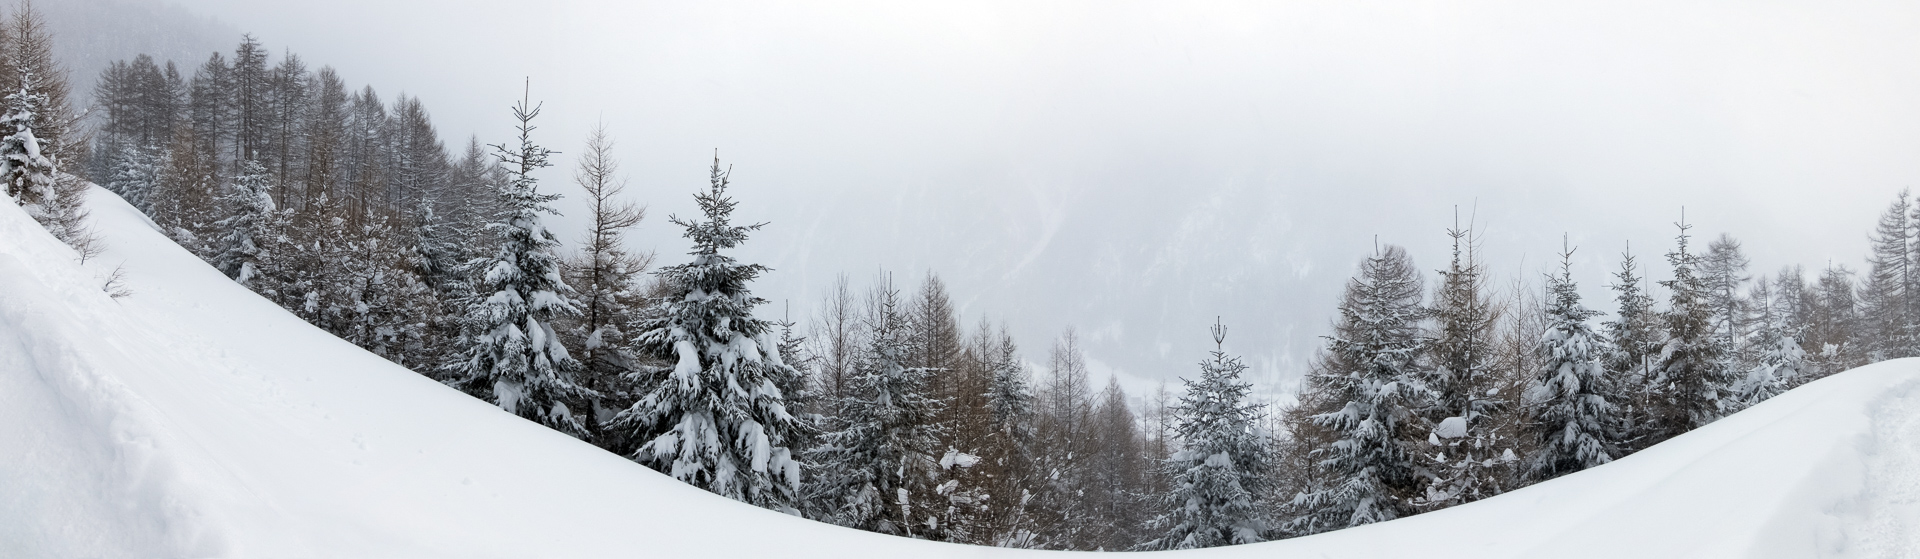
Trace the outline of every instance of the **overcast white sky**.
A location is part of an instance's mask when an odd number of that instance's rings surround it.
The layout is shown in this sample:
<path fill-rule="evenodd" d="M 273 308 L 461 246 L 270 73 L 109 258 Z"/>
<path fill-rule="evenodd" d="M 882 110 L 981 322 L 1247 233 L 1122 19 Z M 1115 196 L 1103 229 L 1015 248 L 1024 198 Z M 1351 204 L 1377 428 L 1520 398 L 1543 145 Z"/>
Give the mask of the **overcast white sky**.
<path fill-rule="evenodd" d="M 606 2 L 181 0 L 186 9 L 218 18 L 391 97 L 403 91 L 425 101 L 451 147 L 470 134 L 501 142 L 524 77 L 546 107 L 537 139 L 570 154 L 597 120 L 615 135 L 634 197 L 654 212 L 633 239 L 676 263 L 686 247 L 663 216 L 689 213 L 714 148 L 732 166 L 742 219 L 772 222 L 740 255 L 776 267 L 755 289 L 804 313 L 838 272 L 863 280 L 884 267 L 910 288 L 929 269 L 946 278 L 972 323 L 982 315 L 1011 322 L 1033 360 L 1063 327 L 1077 325 L 1103 370 L 1118 369 L 1133 387 L 1191 372 L 1210 344 L 1205 326 L 1219 314 L 1232 329 L 1227 349 L 1245 356 L 1264 384 L 1285 385 L 1320 343 L 1341 285 L 1375 240 L 1409 246 L 1422 268 L 1443 267 L 1454 204 L 1478 210 L 1491 263 L 1502 276 L 1537 275 L 1570 233 L 1589 305 L 1611 311 L 1602 285 L 1628 240 L 1647 262 L 1668 249 L 1682 205 L 1703 238 L 1727 231 L 1745 242 L 1758 272 L 1793 264 L 1859 263 L 1874 216 L 1920 172 L 1920 5 L 1912 2 L 1368 2 Z M 546 184 L 565 186 L 568 156 Z"/>

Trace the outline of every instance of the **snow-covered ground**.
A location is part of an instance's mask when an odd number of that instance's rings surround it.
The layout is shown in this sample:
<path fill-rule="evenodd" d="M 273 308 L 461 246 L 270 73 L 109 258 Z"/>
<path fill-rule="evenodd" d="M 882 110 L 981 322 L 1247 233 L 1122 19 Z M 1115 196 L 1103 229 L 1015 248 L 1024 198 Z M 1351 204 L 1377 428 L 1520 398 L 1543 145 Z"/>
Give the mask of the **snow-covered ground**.
<path fill-rule="evenodd" d="M 84 266 L 13 205 L 0 203 L 0 557 L 998 557 L 1041 553 L 920 542 L 838 528 L 729 502 L 500 411 L 335 339 L 235 285 L 154 231 L 143 217 L 111 194 L 95 189 L 89 206 L 108 251 Z M 1920 557 L 1920 360 L 1902 360 L 1857 369 L 1820 381 L 1619 462 L 1469 505 L 1398 521 L 1294 540 L 1181 553 L 1201 557 Z M 123 266 L 131 296 L 115 301 L 99 290 L 102 275 Z"/>

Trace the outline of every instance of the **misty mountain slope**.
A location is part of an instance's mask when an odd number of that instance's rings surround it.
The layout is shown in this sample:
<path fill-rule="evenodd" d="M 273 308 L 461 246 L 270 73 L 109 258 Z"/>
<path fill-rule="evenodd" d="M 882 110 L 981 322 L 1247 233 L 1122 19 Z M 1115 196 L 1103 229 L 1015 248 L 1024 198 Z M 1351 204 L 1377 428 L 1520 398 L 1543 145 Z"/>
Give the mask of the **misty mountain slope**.
<path fill-rule="evenodd" d="M 996 557 L 1047 553 L 949 545 L 889 537 L 834 527 L 729 502 L 493 408 L 331 337 L 232 283 L 160 235 L 137 212 L 106 191 L 94 189 L 89 206 L 108 251 L 84 267 L 12 204 L 0 204 L 0 557 L 685 557 Z M 1455 509 L 1297 540 L 1181 553 L 1198 557 L 1880 557 L 1920 548 L 1913 521 L 1920 516 L 1920 360 L 1866 366 L 1810 385 L 1616 463 Z M 101 274 L 123 266 L 132 296 L 114 301 L 99 290 Z"/>
<path fill-rule="evenodd" d="M 68 72 L 67 76 L 76 108 L 93 106 L 92 95 L 99 76 L 112 62 L 130 60 L 141 54 L 151 55 L 161 67 L 172 61 L 187 77 L 214 52 L 231 55 L 234 45 L 242 38 L 242 31 L 216 19 L 198 14 L 175 3 L 150 0 L 36 0 L 33 7 L 44 15 L 54 40 L 54 54 Z M 15 10 L 21 2 L 0 2 Z"/>

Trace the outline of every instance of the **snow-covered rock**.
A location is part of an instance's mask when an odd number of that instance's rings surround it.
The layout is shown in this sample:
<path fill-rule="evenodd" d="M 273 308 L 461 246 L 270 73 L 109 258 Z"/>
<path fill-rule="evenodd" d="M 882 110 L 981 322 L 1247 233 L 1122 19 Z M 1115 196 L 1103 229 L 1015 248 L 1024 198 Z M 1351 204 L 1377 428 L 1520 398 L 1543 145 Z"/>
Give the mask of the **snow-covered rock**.
<path fill-rule="evenodd" d="M 1451 439 L 1460 438 L 1466 436 L 1468 429 L 1468 422 L 1463 418 L 1456 416 L 1446 418 L 1433 428 L 1433 434 L 1441 439 Z"/>

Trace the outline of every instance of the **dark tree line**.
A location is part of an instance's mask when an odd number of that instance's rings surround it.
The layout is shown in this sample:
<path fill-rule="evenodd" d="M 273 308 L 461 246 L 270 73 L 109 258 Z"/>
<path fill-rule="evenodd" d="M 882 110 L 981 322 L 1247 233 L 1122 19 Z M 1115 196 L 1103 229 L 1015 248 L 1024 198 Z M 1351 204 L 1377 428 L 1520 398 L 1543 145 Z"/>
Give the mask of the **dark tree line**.
<path fill-rule="evenodd" d="M 733 173 L 716 158 L 696 216 L 670 218 L 692 245 L 685 257 L 653 270 L 655 253 L 627 246 L 622 233 L 645 219 L 645 208 L 625 202 L 611 137 L 599 128 L 586 141 L 573 178 L 588 196 L 590 229 L 571 252 L 542 223 L 554 198 L 533 176 L 551 154 L 533 135 L 540 106 L 525 98 L 513 111 L 521 134 L 508 143 L 447 151 L 419 99 L 382 100 L 371 86 L 352 91 L 331 67 L 312 71 L 293 53 L 275 58 L 252 37 L 188 70 L 144 56 L 112 64 L 97 83 L 91 144 L 76 140 L 63 93 L 29 10 L 5 25 L 0 83 L 11 91 L 0 150 L 10 195 L 56 231 L 80 232 L 72 175 L 81 171 L 153 217 L 169 235 L 241 284 L 345 340 L 523 416 L 729 498 L 834 524 L 896 535 L 971 544 L 1087 550 L 1170 549 L 1251 543 L 1389 520 L 1473 501 L 1618 459 L 1815 379 L 1870 362 L 1920 354 L 1920 211 L 1904 192 L 1877 223 L 1865 275 L 1832 265 L 1810 278 L 1797 266 L 1755 279 L 1739 242 L 1724 234 L 1699 249 L 1684 219 L 1666 259 L 1673 272 L 1655 289 L 1634 255 L 1622 252 L 1607 320 L 1581 300 L 1571 273 L 1573 246 L 1540 286 L 1518 277 L 1502 289 L 1486 272 L 1472 228 L 1449 230 L 1455 248 L 1447 265 L 1429 277 L 1402 248 L 1386 244 L 1361 262 L 1294 406 L 1275 408 L 1256 402 L 1217 325 L 1215 350 L 1183 379 L 1185 390 L 1134 400 L 1113 380 L 1096 389 L 1075 332 L 1063 332 L 1035 371 L 1004 325 L 965 326 L 939 276 L 929 272 L 904 291 L 886 274 L 861 287 L 841 275 L 806 322 L 762 320 L 750 283 L 768 269 L 728 255 L 765 225 L 734 223 Z"/>

